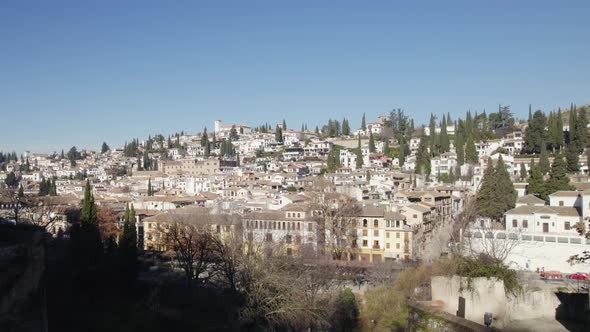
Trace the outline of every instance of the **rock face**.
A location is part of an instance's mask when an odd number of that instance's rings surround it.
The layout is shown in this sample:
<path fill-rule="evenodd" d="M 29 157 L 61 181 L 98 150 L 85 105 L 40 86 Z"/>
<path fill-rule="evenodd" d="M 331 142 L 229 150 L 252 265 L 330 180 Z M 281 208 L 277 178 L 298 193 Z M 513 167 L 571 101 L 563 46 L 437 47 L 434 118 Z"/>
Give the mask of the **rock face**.
<path fill-rule="evenodd" d="M 47 323 L 45 289 L 43 278 L 45 262 L 45 252 L 43 232 L 37 228 L 20 226 L 0 226 L 0 331 L 12 332 L 47 331 Z"/>

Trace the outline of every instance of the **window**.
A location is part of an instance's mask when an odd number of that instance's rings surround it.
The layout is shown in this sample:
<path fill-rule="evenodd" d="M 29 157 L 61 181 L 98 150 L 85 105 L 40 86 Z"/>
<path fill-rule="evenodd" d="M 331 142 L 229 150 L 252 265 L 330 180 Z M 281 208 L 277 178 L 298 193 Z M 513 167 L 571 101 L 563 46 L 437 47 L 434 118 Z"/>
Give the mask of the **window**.
<path fill-rule="evenodd" d="M 396 220 L 396 227 L 400 227 L 400 221 L 398 220 Z"/>
<path fill-rule="evenodd" d="M 413 218 L 416 219 L 417 218 L 417 214 L 413 214 Z"/>
<path fill-rule="evenodd" d="M 363 236 L 367 236 L 368 235 L 368 231 L 365 229 L 363 229 L 362 232 Z"/>
<path fill-rule="evenodd" d="M 386 238 L 390 238 L 390 233 L 388 232 L 386 232 Z"/>
<path fill-rule="evenodd" d="M 221 228 L 220 225 L 217 225 L 216 228 L 216 232 L 219 233 L 221 232 Z"/>
<path fill-rule="evenodd" d="M 400 243 L 396 243 L 396 249 L 400 249 Z"/>
<path fill-rule="evenodd" d="M 363 227 L 368 227 L 368 223 L 367 219 L 363 219 Z"/>
<path fill-rule="evenodd" d="M 368 245 L 368 240 L 363 240 L 363 247 L 367 247 Z"/>
<path fill-rule="evenodd" d="M 287 217 L 290 218 L 291 218 L 291 213 L 287 213 Z"/>
<path fill-rule="evenodd" d="M 268 242 L 272 242 L 272 235 L 271 233 L 267 233 L 266 236 L 266 241 Z"/>
<path fill-rule="evenodd" d="M 373 246 L 373 248 L 378 249 L 379 247 L 379 241 L 377 240 L 375 240 Z"/>
<path fill-rule="evenodd" d="M 559 206 L 564 206 L 564 201 L 559 201 Z"/>
<path fill-rule="evenodd" d="M 379 223 L 377 219 L 375 219 L 374 222 L 374 227 L 379 227 Z"/>
<path fill-rule="evenodd" d="M 518 222 L 515 218 L 513 221 L 512 219 L 512 226 L 513 228 L 517 228 L 518 226 Z"/>
<path fill-rule="evenodd" d="M 388 219 L 386 222 L 386 227 L 390 227 L 390 222 Z"/>
<path fill-rule="evenodd" d="M 522 225 L 523 228 L 528 228 L 528 222 L 527 220 L 523 220 Z"/>
<path fill-rule="evenodd" d="M 254 237 L 253 236 L 253 232 L 248 232 L 248 237 L 247 235 L 248 241 L 253 241 Z"/>
<path fill-rule="evenodd" d="M 300 218 L 301 216 L 301 214 L 299 213 L 297 213 L 297 217 Z"/>
<path fill-rule="evenodd" d="M 380 236 L 379 235 L 379 231 L 378 230 L 374 230 L 373 236 L 376 237 Z"/>
<path fill-rule="evenodd" d="M 400 238 L 400 234 L 398 231 L 396 234 L 396 238 Z"/>
<path fill-rule="evenodd" d="M 565 222 L 564 225 L 564 229 L 566 230 L 570 230 L 570 222 Z"/>
<path fill-rule="evenodd" d="M 390 249 L 390 243 L 386 243 L 386 248 L 389 249 Z"/>
<path fill-rule="evenodd" d="M 313 224 L 312 223 L 308 223 L 308 230 L 309 232 L 313 231 Z"/>

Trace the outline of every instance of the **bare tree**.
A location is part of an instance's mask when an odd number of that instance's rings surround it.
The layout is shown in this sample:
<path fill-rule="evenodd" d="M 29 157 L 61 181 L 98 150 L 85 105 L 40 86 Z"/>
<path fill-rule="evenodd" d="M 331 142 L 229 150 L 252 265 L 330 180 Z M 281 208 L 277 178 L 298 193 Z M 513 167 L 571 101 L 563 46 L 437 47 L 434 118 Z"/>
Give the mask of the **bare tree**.
<path fill-rule="evenodd" d="M 158 225 L 158 231 L 161 235 L 161 239 L 163 242 L 163 246 L 169 250 L 173 251 L 175 258 L 184 272 L 189 293 L 195 280 L 198 280 L 199 276 L 206 270 L 211 253 L 212 235 L 209 228 L 205 225 L 201 224 L 189 223 L 180 220 L 169 223 Z"/>
<path fill-rule="evenodd" d="M 361 208 L 354 199 L 344 195 L 340 195 L 333 199 L 328 199 L 325 194 L 319 194 L 313 199 L 312 208 L 315 212 L 315 218 L 318 223 L 318 235 L 321 241 L 319 241 L 330 253 L 333 259 L 338 260 L 342 260 L 347 258 L 347 254 L 353 253 L 355 249 L 353 244 L 357 237 L 356 228 L 357 230 L 357 220 L 361 213 Z"/>
<path fill-rule="evenodd" d="M 5 188 L 0 193 L 0 200 L 11 205 L 11 211 L 8 215 L 13 218 L 16 223 L 29 223 L 49 231 L 50 226 L 57 220 L 57 216 L 59 212 L 58 205 L 53 201 L 53 197 L 40 197 L 25 195 L 15 188 Z"/>

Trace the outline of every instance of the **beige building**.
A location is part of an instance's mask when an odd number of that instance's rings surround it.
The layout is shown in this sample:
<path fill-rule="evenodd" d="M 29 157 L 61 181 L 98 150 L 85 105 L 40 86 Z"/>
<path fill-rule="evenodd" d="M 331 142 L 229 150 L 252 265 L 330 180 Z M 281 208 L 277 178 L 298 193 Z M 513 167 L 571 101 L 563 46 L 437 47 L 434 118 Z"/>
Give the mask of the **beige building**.
<path fill-rule="evenodd" d="M 220 161 L 216 158 L 211 158 L 203 160 L 191 159 L 161 161 L 161 166 L 162 172 L 168 175 L 209 175 L 216 174 L 220 172 L 221 166 Z"/>
<path fill-rule="evenodd" d="M 350 259 L 357 259 L 362 262 L 369 262 L 378 263 L 387 259 L 398 260 L 408 260 L 412 259 L 412 230 L 407 223 L 405 216 L 399 213 L 386 211 L 383 207 L 369 206 L 364 206 L 360 217 L 358 218 L 357 237 L 356 243 L 352 244 L 358 249 L 358 255 Z"/>

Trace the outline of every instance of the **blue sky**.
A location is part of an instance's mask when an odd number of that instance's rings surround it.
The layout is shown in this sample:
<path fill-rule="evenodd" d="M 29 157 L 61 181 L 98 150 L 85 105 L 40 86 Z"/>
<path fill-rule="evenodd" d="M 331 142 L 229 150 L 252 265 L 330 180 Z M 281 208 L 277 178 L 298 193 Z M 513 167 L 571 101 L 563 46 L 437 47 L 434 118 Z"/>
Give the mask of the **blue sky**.
<path fill-rule="evenodd" d="M 286 118 L 288 125 L 299 128 L 304 121 L 311 128 L 332 118 L 348 117 L 354 127 L 358 126 L 363 111 L 370 120 L 394 108 L 403 108 L 419 123 L 426 122 L 430 111 L 439 114 L 450 112 L 455 118 L 467 110 L 495 110 L 499 103 L 511 105 L 516 115 L 525 116 L 529 102 L 536 108 L 548 110 L 574 102 L 578 104 L 590 103 L 590 22 L 586 16 L 590 9 L 590 1 L 200 1 L 7 1 L 0 2 L 0 150 L 60 151 L 74 145 L 80 148 L 98 149 L 103 140 L 116 147 L 132 137 L 146 137 L 149 133 L 197 132 L 217 119 L 254 125 L 265 122 L 276 123 Z"/>

